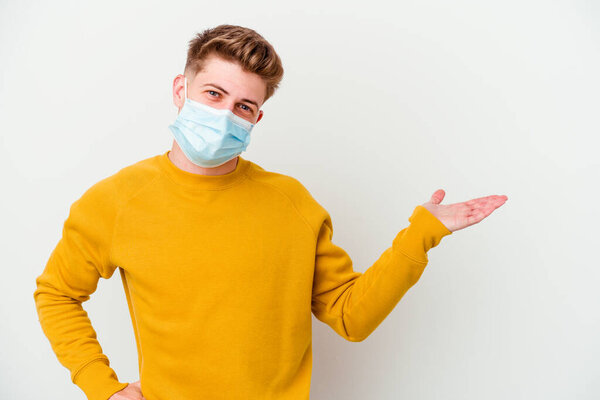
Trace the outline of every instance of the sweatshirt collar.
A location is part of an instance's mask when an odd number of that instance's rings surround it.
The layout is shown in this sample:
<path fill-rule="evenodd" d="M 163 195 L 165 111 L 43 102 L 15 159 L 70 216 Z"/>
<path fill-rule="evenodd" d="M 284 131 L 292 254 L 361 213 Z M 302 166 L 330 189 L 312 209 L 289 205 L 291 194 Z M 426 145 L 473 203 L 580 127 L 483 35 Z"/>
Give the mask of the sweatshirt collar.
<path fill-rule="evenodd" d="M 168 156 L 171 150 L 167 150 L 166 152 L 158 156 L 159 165 L 161 169 L 168 177 L 172 181 L 193 190 L 221 190 L 232 186 L 242 181 L 247 177 L 246 172 L 249 166 L 250 162 L 238 155 L 238 160 L 235 169 L 227 174 L 219 175 L 206 175 L 193 173 L 183 170 L 178 167 L 170 160 Z"/>

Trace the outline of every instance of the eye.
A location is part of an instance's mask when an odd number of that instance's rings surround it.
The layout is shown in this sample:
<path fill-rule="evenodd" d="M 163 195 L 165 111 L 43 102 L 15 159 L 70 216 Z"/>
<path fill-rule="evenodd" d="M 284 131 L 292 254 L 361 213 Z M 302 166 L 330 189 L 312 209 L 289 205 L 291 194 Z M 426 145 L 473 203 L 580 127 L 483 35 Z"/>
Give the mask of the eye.
<path fill-rule="evenodd" d="M 252 109 L 246 105 L 244 104 L 240 104 L 240 106 L 245 110 L 243 111 L 247 111 L 252 112 Z"/>
<path fill-rule="evenodd" d="M 218 92 L 211 90 L 206 91 L 213 97 L 217 97 L 219 94 Z"/>

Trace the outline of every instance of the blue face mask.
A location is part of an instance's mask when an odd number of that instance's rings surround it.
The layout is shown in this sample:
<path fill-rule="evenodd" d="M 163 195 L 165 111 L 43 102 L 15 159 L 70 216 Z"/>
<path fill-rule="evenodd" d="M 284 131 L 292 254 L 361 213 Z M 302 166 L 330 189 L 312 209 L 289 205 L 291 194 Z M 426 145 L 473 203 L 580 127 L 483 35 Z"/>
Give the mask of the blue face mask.
<path fill-rule="evenodd" d="M 189 160 L 196 165 L 207 168 L 216 167 L 238 156 L 241 152 L 245 151 L 250 142 L 250 133 L 254 124 L 236 115 L 228 109 L 217 109 L 196 101 L 187 98 L 187 78 L 185 78 L 184 88 L 185 94 L 185 101 L 174 123 L 168 126 L 172 132 L 177 143 Z"/>

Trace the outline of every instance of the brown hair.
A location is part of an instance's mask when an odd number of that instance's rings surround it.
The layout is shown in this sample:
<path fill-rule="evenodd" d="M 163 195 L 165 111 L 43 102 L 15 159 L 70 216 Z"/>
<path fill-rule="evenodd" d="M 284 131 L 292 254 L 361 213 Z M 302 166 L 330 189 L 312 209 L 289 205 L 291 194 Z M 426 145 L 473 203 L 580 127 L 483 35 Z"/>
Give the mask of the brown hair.
<path fill-rule="evenodd" d="M 226 60 L 238 63 L 244 70 L 257 74 L 263 79 L 267 86 L 264 102 L 273 95 L 283 77 L 283 69 L 281 61 L 271 44 L 265 40 L 262 36 L 252 29 L 234 25 L 223 24 L 196 34 L 194 38 L 190 40 L 185 67 L 185 72 L 189 72 L 194 76 L 202 70 L 205 59 L 210 55 L 215 54 Z"/>

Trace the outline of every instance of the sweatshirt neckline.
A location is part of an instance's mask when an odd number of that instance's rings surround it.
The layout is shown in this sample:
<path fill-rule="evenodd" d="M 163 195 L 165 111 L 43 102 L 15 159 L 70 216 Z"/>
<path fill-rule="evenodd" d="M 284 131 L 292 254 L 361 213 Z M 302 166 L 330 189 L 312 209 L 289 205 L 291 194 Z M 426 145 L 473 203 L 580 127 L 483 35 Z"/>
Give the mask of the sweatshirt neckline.
<path fill-rule="evenodd" d="M 217 175 L 207 175 L 192 173 L 181 169 L 174 164 L 168 156 L 171 150 L 168 150 L 159 156 L 158 159 L 161 170 L 167 175 L 169 179 L 180 185 L 184 186 L 189 189 L 196 190 L 218 190 L 227 188 L 240 182 L 247 177 L 246 172 L 249 166 L 250 162 L 238 155 L 238 160 L 235 169 L 227 174 Z"/>

